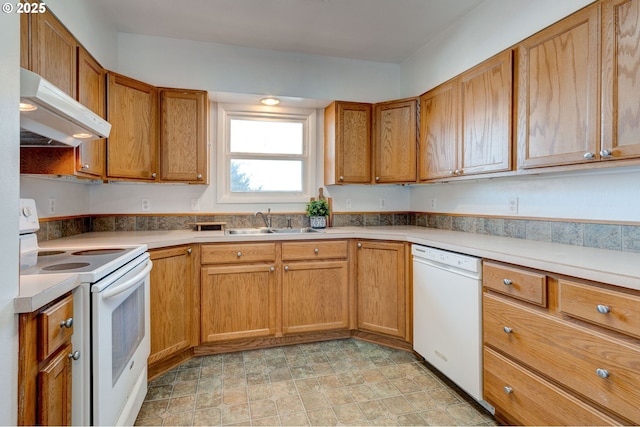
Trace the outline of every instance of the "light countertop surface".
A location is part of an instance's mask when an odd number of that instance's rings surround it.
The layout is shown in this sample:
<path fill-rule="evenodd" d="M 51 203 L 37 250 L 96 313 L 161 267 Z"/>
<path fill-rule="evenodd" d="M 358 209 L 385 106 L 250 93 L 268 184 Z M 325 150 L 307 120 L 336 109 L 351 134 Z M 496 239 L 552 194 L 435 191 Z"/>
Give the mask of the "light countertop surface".
<path fill-rule="evenodd" d="M 249 235 L 226 235 L 221 231 L 193 231 L 187 230 L 116 232 L 93 232 L 40 243 L 41 248 L 68 247 L 93 247 L 138 244 L 147 244 L 150 249 L 193 243 L 306 240 L 353 238 L 405 241 L 484 258 L 607 284 L 640 290 L 640 253 L 625 252 L 553 243 L 411 226 L 383 226 L 379 227 L 342 227 L 328 228 L 319 233 Z M 73 280 L 74 274 L 57 274 L 21 278 L 20 295 L 14 300 L 15 312 L 30 312 L 63 294 L 77 285 Z"/>

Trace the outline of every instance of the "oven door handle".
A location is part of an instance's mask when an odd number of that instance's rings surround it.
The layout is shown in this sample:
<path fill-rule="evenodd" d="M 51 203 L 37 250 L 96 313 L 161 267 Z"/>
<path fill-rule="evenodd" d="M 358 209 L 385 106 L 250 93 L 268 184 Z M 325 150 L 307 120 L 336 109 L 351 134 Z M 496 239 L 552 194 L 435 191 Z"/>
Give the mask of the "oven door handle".
<path fill-rule="evenodd" d="M 138 282 L 144 277 L 148 275 L 152 268 L 153 264 L 151 260 L 148 260 L 145 268 L 133 277 L 125 282 L 113 288 L 110 287 L 101 293 L 102 299 L 106 299 L 105 300 L 120 294 L 137 285 Z"/>

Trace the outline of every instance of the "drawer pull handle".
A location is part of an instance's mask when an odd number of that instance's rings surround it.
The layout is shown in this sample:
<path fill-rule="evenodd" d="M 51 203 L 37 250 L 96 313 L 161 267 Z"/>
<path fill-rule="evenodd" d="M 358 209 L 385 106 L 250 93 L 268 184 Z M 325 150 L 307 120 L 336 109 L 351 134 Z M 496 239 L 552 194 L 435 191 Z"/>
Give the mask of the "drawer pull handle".
<path fill-rule="evenodd" d="M 237 253 L 237 257 L 241 257 L 242 256 L 242 252 L 238 251 Z"/>
<path fill-rule="evenodd" d="M 602 314 L 607 314 L 610 312 L 610 308 L 609 307 L 605 305 L 600 305 L 600 304 L 596 306 L 598 312 Z"/>
<path fill-rule="evenodd" d="M 513 329 L 507 326 L 506 325 L 503 329 L 503 331 L 507 334 L 508 334 L 512 333 Z"/>
<path fill-rule="evenodd" d="M 192 254 L 192 248 L 189 248 L 186 250 L 187 254 Z"/>
<path fill-rule="evenodd" d="M 503 280 L 503 284 L 507 286 L 511 286 L 512 284 L 512 280 L 506 278 L 504 279 Z"/>
<path fill-rule="evenodd" d="M 274 272 L 275 271 L 275 267 L 273 266 L 271 266 L 269 270 L 270 272 Z"/>
<path fill-rule="evenodd" d="M 284 269 L 287 273 L 289 270 L 289 266 L 284 266 Z"/>
<path fill-rule="evenodd" d="M 357 243 L 357 247 L 360 248 L 362 248 L 362 243 L 358 242 L 360 243 Z"/>
<path fill-rule="evenodd" d="M 80 351 L 76 350 L 75 352 L 69 353 L 67 357 L 70 359 L 77 360 L 79 360 L 80 356 Z"/>
<path fill-rule="evenodd" d="M 507 386 L 506 385 L 503 389 L 506 394 L 511 394 L 513 391 L 512 387 Z"/>
<path fill-rule="evenodd" d="M 73 325 L 73 318 L 69 318 L 65 320 L 60 322 L 60 327 L 63 328 L 71 328 Z"/>
<path fill-rule="evenodd" d="M 597 370 L 596 368 L 596 374 L 601 378 L 605 379 L 609 377 L 609 372 L 605 369 L 598 368 Z"/>
<path fill-rule="evenodd" d="M 314 251 L 315 254 L 318 254 L 319 253 L 319 249 L 317 248 L 315 248 Z"/>

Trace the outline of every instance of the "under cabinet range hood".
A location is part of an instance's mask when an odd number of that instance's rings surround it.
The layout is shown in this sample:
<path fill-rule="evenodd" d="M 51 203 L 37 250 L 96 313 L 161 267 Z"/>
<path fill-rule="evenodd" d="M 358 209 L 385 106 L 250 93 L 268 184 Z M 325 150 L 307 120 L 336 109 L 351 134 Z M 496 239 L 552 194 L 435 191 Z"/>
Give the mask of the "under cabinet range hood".
<path fill-rule="evenodd" d="M 108 137 L 111 129 L 110 124 L 67 94 L 37 74 L 21 67 L 20 96 L 20 112 L 21 146 L 75 147 L 85 141 L 104 138 Z"/>

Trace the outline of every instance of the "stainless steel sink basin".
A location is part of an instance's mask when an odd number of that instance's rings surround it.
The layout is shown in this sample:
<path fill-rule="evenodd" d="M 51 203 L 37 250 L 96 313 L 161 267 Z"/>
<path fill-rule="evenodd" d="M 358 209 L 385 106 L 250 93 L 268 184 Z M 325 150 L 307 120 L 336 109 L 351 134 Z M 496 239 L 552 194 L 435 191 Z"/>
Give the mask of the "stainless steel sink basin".
<path fill-rule="evenodd" d="M 244 228 L 226 229 L 224 234 L 231 235 L 250 235 L 273 234 L 294 234 L 313 233 L 322 232 L 322 230 L 315 229 L 308 227 L 302 228 Z"/>
<path fill-rule="evenodd" d="M 267 234 L 271 233 L 271 229 L 265 228 L 237 228 L 235 229 L 226 229 L 224 234 L 231 235 L 254 235 Z"/>

